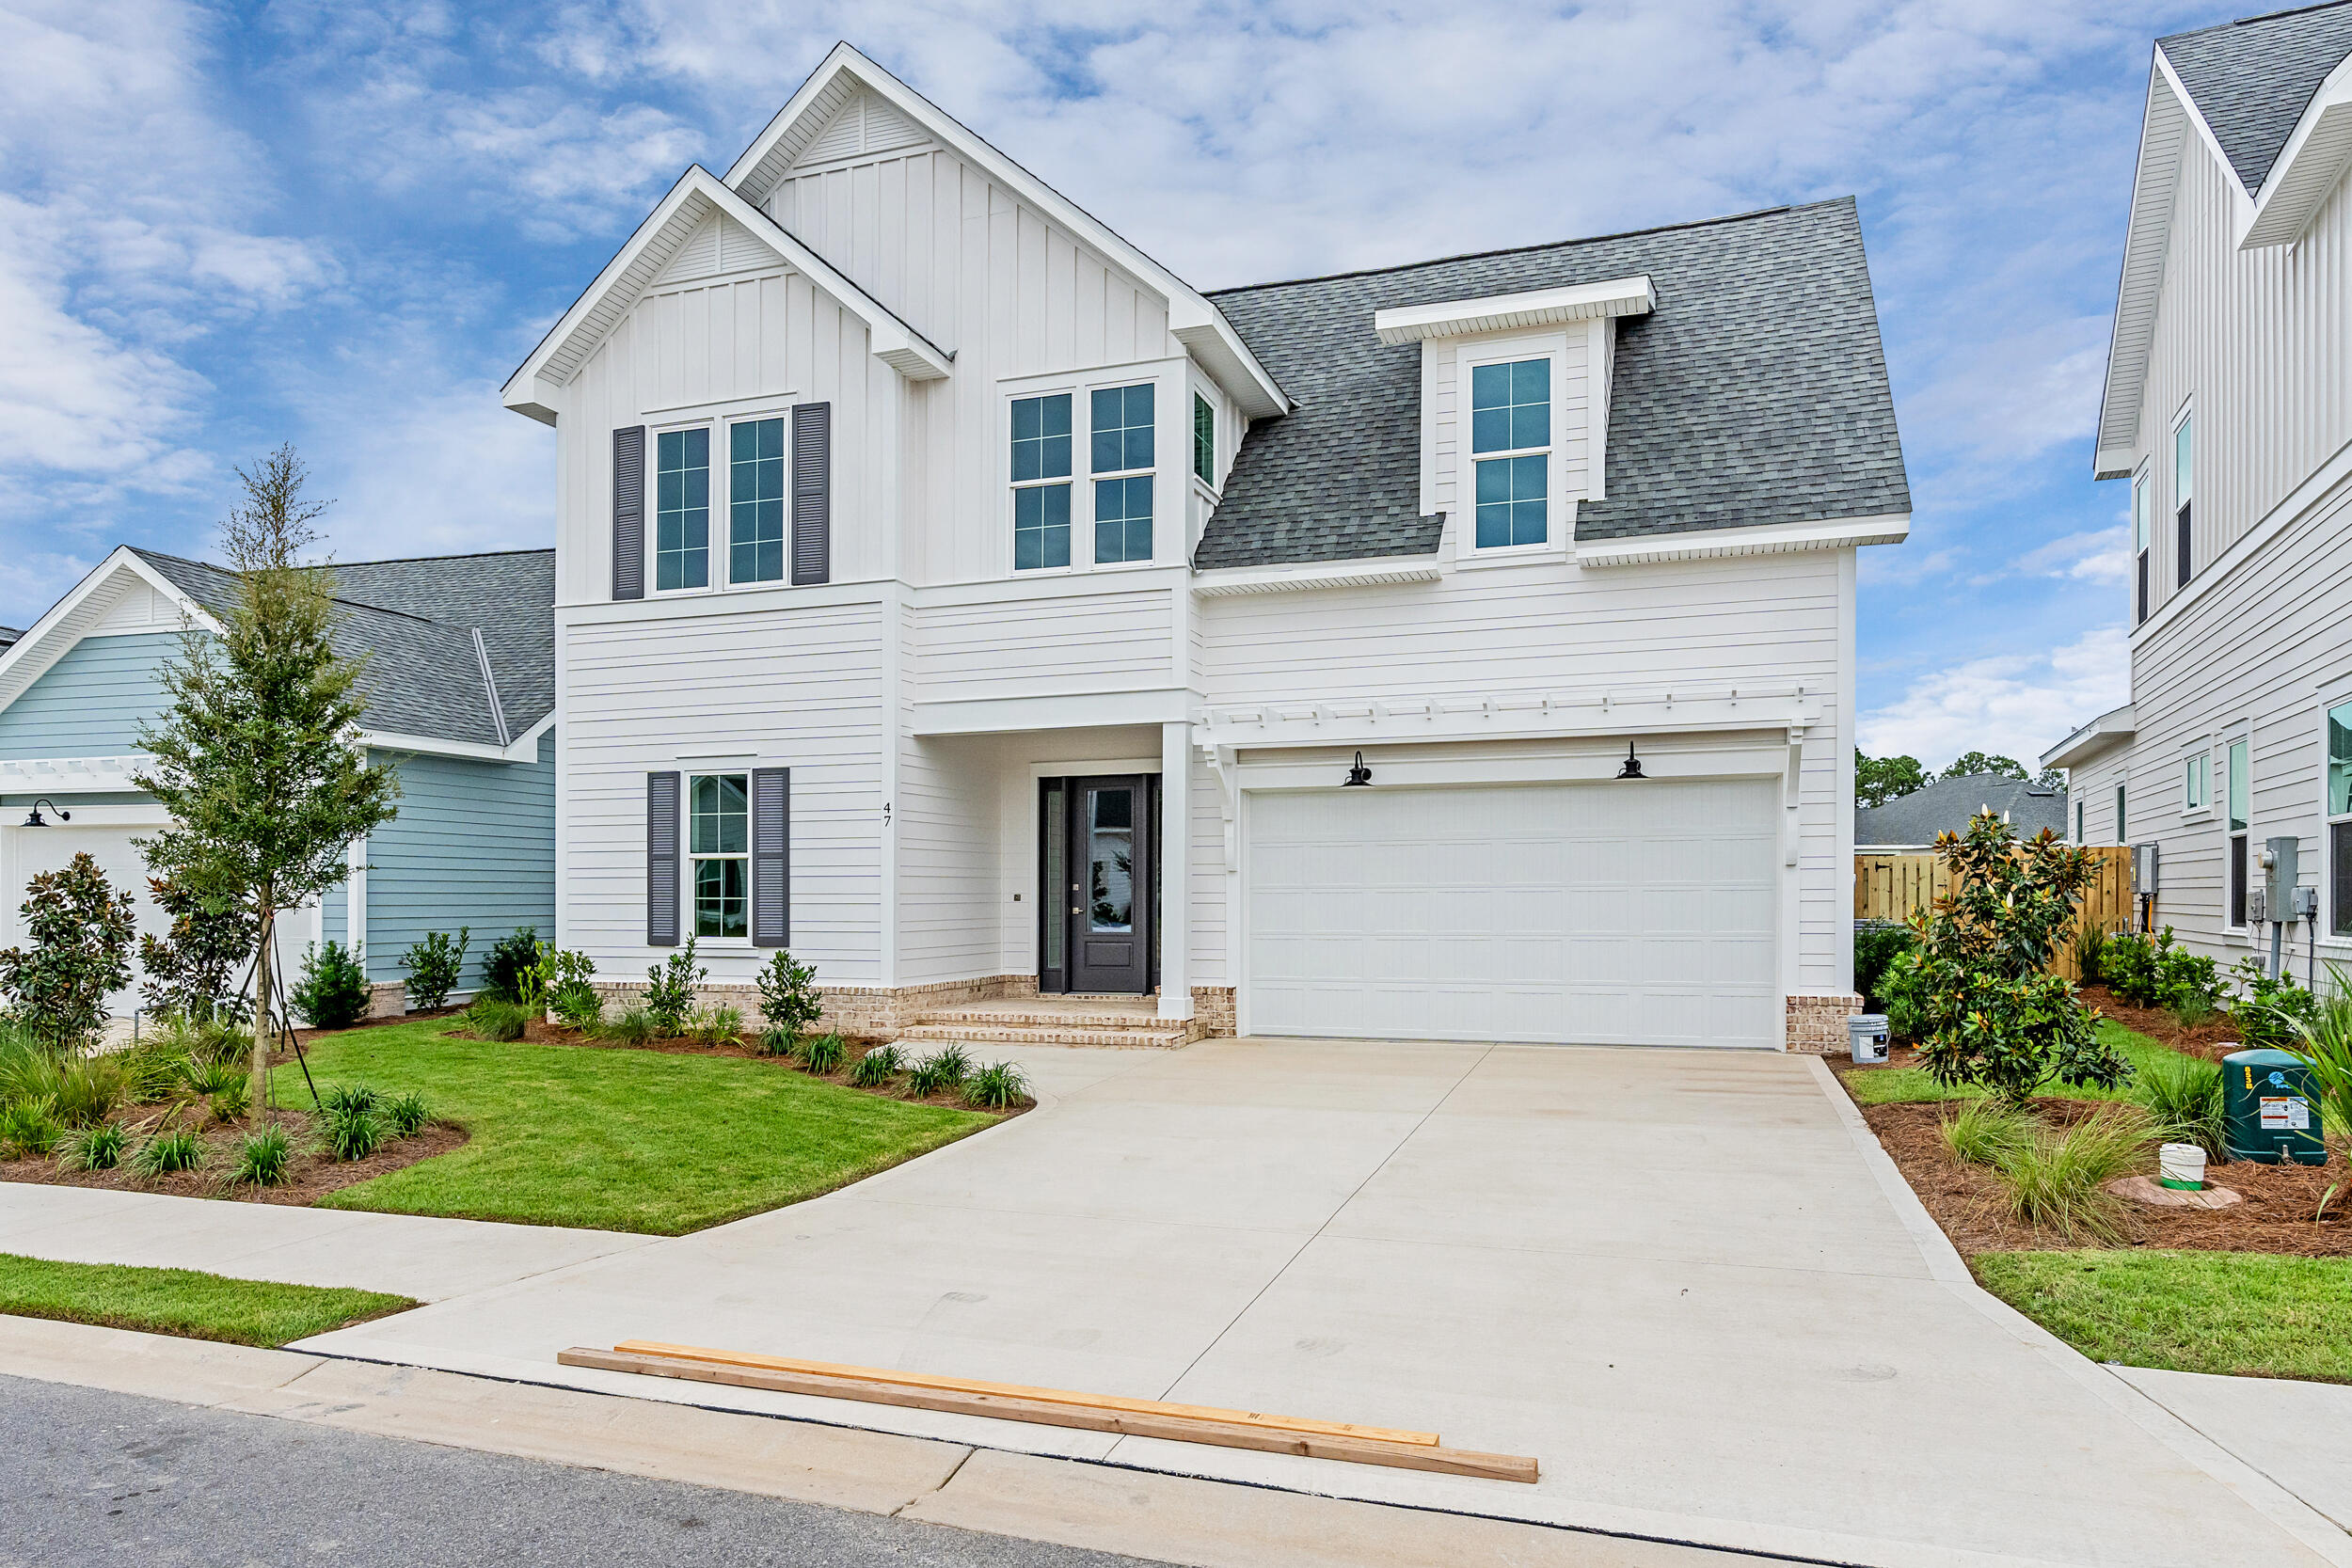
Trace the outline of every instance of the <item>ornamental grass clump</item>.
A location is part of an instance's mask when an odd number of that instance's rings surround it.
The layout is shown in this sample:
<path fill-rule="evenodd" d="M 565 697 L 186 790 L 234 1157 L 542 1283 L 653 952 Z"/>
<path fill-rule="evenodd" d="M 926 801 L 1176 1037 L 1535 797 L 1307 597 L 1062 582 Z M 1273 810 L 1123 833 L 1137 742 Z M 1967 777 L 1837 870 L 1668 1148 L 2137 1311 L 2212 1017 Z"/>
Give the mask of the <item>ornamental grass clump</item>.
<path fill-rule="evenodd" d="M 192 1129 L 175 1128 L 161 1131 L 148 1138 L 130 1158 L 129 1164 L 135 1174 L 151 1179 L 197 1169 L 203 1162 L 206 1150 L 202 1140 Z"/>
<path fill-rule="evenodd" d="M 949 1051 L 942 1051 L 934 1055 L 915 1061 L 906 1070 L 904 1089 L 910 1099 L 922 1100 L 957 1087 L 963 1080 L 965 1064 L 950 1056 Z"/>
<path fill-rule="evenodd" d="M 62 1064 L 56 1077 L 55 1091 L 55 1114 L 62 1127 L 84 1128 L 106 1120 L 123 1101 L 129 1093 L 128 1078 L 120 1062 L 110 1056 L 78 1058 Z"/>
<path fill-rule="evenodd" d="M 420 1093 L 410 1092 L 384 1101 L 380 1113 L 391 1135 L 397 1138 L 410 1137 L 420 1132 L 431 1118 L 427 1102 Z"/>
<path fill-rule="evenodd" d="M 632 1006 L 611 1017 L 602 1019 L 593 1027 L 595 1037 L 620 1045 L 642 1047 L 651 1042 L 656 1037 L 656 1028 L 651 1015 L 643 1006 Z"/>
<path fill-rule="evenodd" d="M 242 1119 L 250 1109 L 250 1079 L 240 1074 L 226 1086 L 208 1097 L 208 1105 L 212 1117 L 215 1122 L 228 1123 Z"/>
<path fill-rule="evenodd" d="M 2224 1159 L 2226 1124 L 2222 1073 L 2219 1064 L 2185 1055 L 2172 1054 L 2152 1058 L 2144 1064 L 2134 1084 L 2135 1100 L 2149 1115 L 2166 1139 L 2198 1145 L 2217 1163 Z"/>
<path fill-rule="evenodd" d="M 851 1070 L 849 1081 L 851 1086 L 867 1089 L 877 1089 L 888 1086 L 906 1068 L 902 1053 L 894 1045 L 882 1045 L 868 1051 L 862 1055 Z"/>
<path fill-rule="evenodd" d="M 1939 834 L 1935 850 L 1949 874 L 1952 891 L 1935 900 L 1933 911 L 1911 917 L 1920 944 L 1899 961 L 1916 980 L 1920 1058 L 1935 1079 L 1947 1086 L 1982 1086 L 2013 1107 L 2022 1107 L 2049 1081 L 2113 1088 L 2130 1077 L 2130 1064 L 2096 1036 L 2096 1013 L 2081 1005 L 2072 983 L 2045 969 L 2059 941 L 2067 935 L 2094 866 L 2090 853 L 2045 830 L 2021 844 L 2004 820 L 1987 811 L 1972 818 L 1964 835 Z"/>
<path fill-rule="evenodd" d="M 743 1016 L 740 1010 L 731 1006 L 719 1005 L 697 1010 L 690 1019 L 687 1033 L 694 1042 L 707 1048 L 722 1048 L 737 1044 L 743 1031 Z"/>
<path fill-rule="evenodd" d="M 482 1039 L 500 1042 L 510 1042 L 521 1039 L 532 1016 L 531 1009 L 519 1004 L 485 994 L 476 998 L 461 1016 L 462 1025 L 467 1032 Z"/>
<path fill-rule="evenodd" d="M 386 1124 L 372 1103 L 363 1106 L 348 1102 L 342 1105 L 326 1104 L 321 1120 L 322 1143 L 337 1161 L 351 1162 L 364 1160 L 375 1153 L 385 1140 Z"/>
<path fill-rule="evenodd" d="M 115 1169 L 120 1163 L 127 1148 L 128 1135 L 119 1123 L 105 1122 L 83 1130 L 67 1137 L 58 1151 L 58 1164 L 61 1169 L 73 1172 Z"/>
<path fill-rule="evenodd" d="M 2042 1132 L 1994 1167 L 2007 1191 L 2010 1216 L 2021 1224 L 2054 1232 L 2068 1241 L 2086 1240 L 2113 1244 L 2127 1239 L 2127 1221 L 2122 1203 L 2105 1189 L 2107 1182 L 2131 1174 L 2142 1164 L 2159 1132 L 2144 1111 L 2134 1105 L 2112 1102 L 2061 1132 Z"/>
<path fill-rule="evenodd" d="M 802 1043 L 800 1058 L 805 1070 L 818 1076 L 828 1076 L 839 1070 L 847 1054 L 847 1044 L 836 1031 L 826 1035 L 808 1038 Z"/>
<path fill-rule="evenodd" d="M 975 1109 L 1002 1110 L 1010 1108 L 1027 1096 L 1027 1086 L 1022 1071 L 1013 1064 L 1001 1062 L 979 1068 L 965 1076 L 962 1086 L 965 1103 Z"/>
<path fill-rule="evenodd" d="M 2029 1145 L 2040 1125 L 2030 1114 L 2010 1108 L 1992 1098 L 1973 1099 L 1941 1122 L 1939 1131 L 1948 1151 L 1956 1158 L 1968 1164 L 1994 1166 Z"/>
<path fill-rule="evenodd" d="M 239 1142 L 235 1161 L 224 1179 L 229 1185 L 278 1186 L 292 1180 L 294 1149 L 290 1136 L 283 1125 L 275 1124 L 246 1135 Z"/>
<path fill-rule="evenodd" d="M 14 1101 L 0 1111 L 0 1154 L 9 1158 L 44 1158 L 56 1148 L 62 1131 L 55 1115 L 53 1099 L 45 1098 Z"/>
<path fill-rule="evenodd" d="M 247 1080 L 244 1070 L 232 1062 L 215 1061 L 196 1056 L 183 1057 L 180 1065 L 180 1077 L 192 1094 L 207 1098 L 229 1089 L 236 1084 Z"/>

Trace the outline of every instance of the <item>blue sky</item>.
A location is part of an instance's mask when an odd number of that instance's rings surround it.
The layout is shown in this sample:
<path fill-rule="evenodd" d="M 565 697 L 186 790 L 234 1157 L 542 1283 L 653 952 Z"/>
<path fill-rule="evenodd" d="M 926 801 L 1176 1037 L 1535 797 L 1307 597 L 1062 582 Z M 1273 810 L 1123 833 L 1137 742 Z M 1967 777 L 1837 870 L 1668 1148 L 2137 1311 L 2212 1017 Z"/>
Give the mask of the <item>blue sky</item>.
<path fill-rule="evenodd" d="M 0 624 L 25 626 L 118 542 L 205 555 L 241 463 L 287 439 L 313 465 L 336 553 L 346 559 L 545 544 L 551 534 L 552 435 L 498 406 L 496 387 L 690 161 L 722 172 L 836 39 L 846 37 L 1200 288 L 1630 229 L 1852 192 L 1860 198 L 1917 512 L 1909 544 L 1863 552 L 1862 742 L 1938 765 L 1971 746 L 2029 757 L 2125 693 L 2123 490 L 2090 482 L 2090 449 L 2152 38 L 2230 16 L 2208 8 L 2042 0 L 1629 5 L 1224 3 L 1033 0 L 1017 8 L 920 3 L 534 6 L 291 4 L 229 8 L 151 0 L 0 1 Z"/>

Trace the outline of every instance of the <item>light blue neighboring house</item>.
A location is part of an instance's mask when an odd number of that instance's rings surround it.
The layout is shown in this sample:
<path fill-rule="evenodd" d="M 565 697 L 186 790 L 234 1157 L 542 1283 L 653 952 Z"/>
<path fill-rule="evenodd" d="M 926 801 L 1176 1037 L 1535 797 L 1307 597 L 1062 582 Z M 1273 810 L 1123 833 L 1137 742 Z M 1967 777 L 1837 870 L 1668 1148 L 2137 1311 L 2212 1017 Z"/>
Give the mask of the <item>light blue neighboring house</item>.
<path fill-rule="evenodd" d="M 280 917 L 279 951 L 291 974 L 310 942 L 329 939 L 359 947 L 381 1015 L 405 1007 L 402 954 L 428 930 L 472 932 L 461 996 L 479 984 L 481 961 L 497 940 L 525 926 L 551 938 L 555 912 L 554 552 L 539 550 L 335 564 L 338 648 L 367 659 L 364 744 L 371 763 L 399 773 L 398 816 L 353 849 L 351 878 L 312 904 Z M 144 765 L 136 732 L 168 706 L 159 673 L 188 628 L 212 629 L 236 589 L 233 575 L 214 565 L 125 546 L 119 549 L 0 654 L 0 947 L 22 940 L 21 892 L 32 877 L 88 851 L 117 884 L 135 890 L 141 930 L 160 929 L 135 840 L 167 824 L 163 809 L 130 782 Z M 135 985 L 113 1000 L 119 1012 L 137 1006 Z"/>

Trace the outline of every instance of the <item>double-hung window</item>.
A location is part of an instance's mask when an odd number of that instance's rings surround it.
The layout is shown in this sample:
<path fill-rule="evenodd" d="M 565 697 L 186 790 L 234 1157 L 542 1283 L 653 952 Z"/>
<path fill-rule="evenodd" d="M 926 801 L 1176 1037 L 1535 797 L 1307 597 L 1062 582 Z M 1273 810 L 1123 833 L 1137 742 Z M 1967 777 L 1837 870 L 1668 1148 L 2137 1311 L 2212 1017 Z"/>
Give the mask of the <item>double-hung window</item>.
<path fill-rule="evenodd" d="M 656 591 L 707 588 L 709 584 L 709 429 L 697 427 L 659 433 L 657 446 Z"/>
<path fill-rule="evenodd" d="M 2193 564 L 2192 507 L 2194 461 L 2194 414 L 2184 414 L 2174 432 L 2173 474 L 2177 529 L 2177 586 L 2184 587 L 2190 581 Z"/>
<path fill-rule="evenodd" d="M 735 422 L 729 430 L 730 466 L 728 480 L 729 538 L 728 578 L 730 583 L 780 581 L 785 577 L 786 422 L 781 417 Z"/>
<path fill-rule="evenodd" d="M 1550 358 L 1537 358 L 1471 366 L 1471 446 L 1474 461 L 1474 542 L 1477 549 L 1534 546 L 1547 543 L 1551 438 Z"/>
<path fill-rule="evenodd" d="M 2352 701 L 2328 708 L 2326 724 L 2327 742 L 2326 798 L 2329 892 L 2330 895 L 2329 928 L 2331 936 L 2352 936 Z"/>
<path fill-rule="evenodd" d="M 2115 830 L 2117 844 L 2129 843 L 2128 833 L 2126 786 L 2120 783 L 2114 788 Z"/>
<path fill-rule="evenodd" d="M 1207 485 L 1215 486 L 1216 437 L 1215 406 L 1204 397 L 1196 393 L 1193 400 L 1193 466 L 1195 477 Z"/>
<path fill-rule="evenodd" d="M 2227 871 L 2228 927 L 2240 928 L 2247 925 L 2249 832 L 2250 783 L 2249 742 L 2244 738 L 2232 741 L 2227 748 L 2225 787 L 2228 840 Z"/>
<path fill-rule="evenodd" d="M 2207 753 L 2201 750 L 2184 759 L 2183 812 L 2203 811 L 2207 804 Z"/>
<path fill-rule="evenodd" d="M 1094 524 L 1093 561 L 1099 564 L 1150 561 L 1152 555 L 1152 529 L 1154 443 L 1154 384 L 1094 389 L 1090 395 L 1090 471 L 1093 477 Z"/>
<path fill-rule="evenodd" d="M 2144 622 L 2149 613 L 2151 586 L 2152 487 L 2150 475 L 2144 471 L 2135 477 L 2132 488 L 2132 500 L 2136 580 L 2135 623 Z"/>
<path fill-rule="evenodd" d="M 737 938 L 748 936 L 749 781 L 747 773 L 692 775 L 690 799 L 689 850 L 692 864 L 693 934 L 698 937 Z"/>
<path fill-rule="evenodd" d="M 1015 570 L 1067 568 L 1071 562 L 1072 395 L 1064 393 L 1013 400 L 1011 406 L 1010 470 L 1012 486 Z"/>

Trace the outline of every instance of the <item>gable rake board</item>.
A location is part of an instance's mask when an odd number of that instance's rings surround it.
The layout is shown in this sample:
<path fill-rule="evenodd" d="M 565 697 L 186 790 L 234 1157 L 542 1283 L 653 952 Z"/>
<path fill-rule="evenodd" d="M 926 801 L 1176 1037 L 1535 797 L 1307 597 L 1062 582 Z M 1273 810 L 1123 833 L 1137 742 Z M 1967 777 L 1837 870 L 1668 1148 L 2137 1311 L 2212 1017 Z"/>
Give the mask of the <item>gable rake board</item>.
<path fill-rule="evenodd" d="M 1132 1435 L 1524 1483 L 1540 1479 L 1534 1458 L 1445 1448 L 1436 1434 L 961 1379 L 893 1369 L 869 1368 L 641 1341 L 624 1341 L 609 1352 L 577 1346 L 558 1354 L 563 1366 L 663 1377 Z"/>

